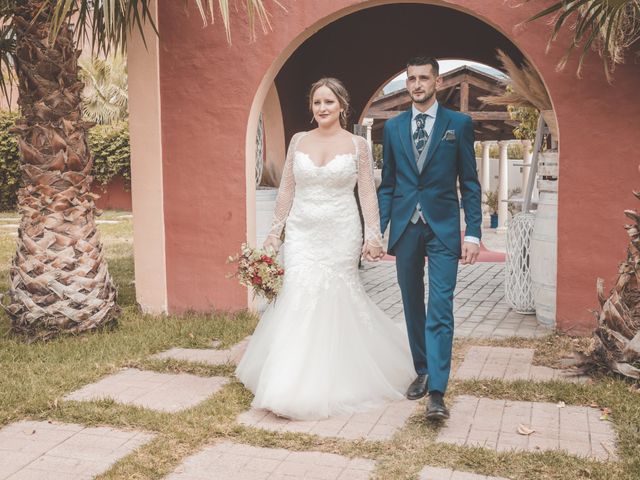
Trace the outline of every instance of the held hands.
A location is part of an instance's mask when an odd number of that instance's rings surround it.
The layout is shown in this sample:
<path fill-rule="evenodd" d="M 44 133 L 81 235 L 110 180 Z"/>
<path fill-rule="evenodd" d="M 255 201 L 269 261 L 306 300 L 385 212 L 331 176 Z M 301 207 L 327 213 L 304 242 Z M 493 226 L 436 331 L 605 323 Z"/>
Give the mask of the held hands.
<path fill-rule="evenodd" d="M 364 260 L 375 262 L 379 261 L 386 254 L 382 246 L 372 246 L 369 242 L 365 242 L 363 246 L 361 255 Z"/>
<path fill-rule="evenodd" d="M 268 235 L 263 244 L 263 249 L 268 252 L 272 250 L 274 255 L 277 254 L 283 242 L 278 238 L 275 237 L 271 235 Z"/>
<path fill-rule="evenodd" d="M 480 246 L 472 242 L 464 242 L 462 246 L 461 263 L 464 265 L 468 264 L 473 265 L 476 261 L 479 255 L 480 251 Z"/>

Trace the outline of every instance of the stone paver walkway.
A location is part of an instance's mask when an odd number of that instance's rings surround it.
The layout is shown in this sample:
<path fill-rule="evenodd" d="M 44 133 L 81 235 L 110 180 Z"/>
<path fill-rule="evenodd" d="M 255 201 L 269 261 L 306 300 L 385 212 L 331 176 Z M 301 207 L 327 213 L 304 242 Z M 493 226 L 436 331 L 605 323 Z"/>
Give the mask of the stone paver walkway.
<path fill-rule="evenodd" d="M 213 365 L 223 365 L 228 363 L 235 364 L 239 362 L 243 355 L 249 342 L 250 337 L 248 337 L 226 350 L 205 349 L 173 348 L 164 352 L 159 353 L 150 357 L 156 359 L 171 359 L 203 363 Z"/>
<path fill-rule="evenodd" d="M 0 430 L 0 479 L 80 480 L 93 478 L 105 471 L 114 463 L 154 437 L 152 434 L 136 431 L 125 431 L 105 427 L 89 428 L 74 424 L 54 423 L 43 421 L 29 421 L 25 420 L 8 425 Z"/>
<path fill-rule="evenodd" d="M 209 447 L 186 459 L 175 472 L 168 476 L 166 480 L 264 480 L 294 480 L 307 479 L 330 480 L 363 480 L 368 479 L 375 466 L 375 461 L 357 458 L 352 459 L 334 454 L 315 452 L 292 452 L 282 449 L 262 448 L 228 442 L 223 442 Z"/>
<path fill-rule="evenodd" d="M 504 300 L 504 263 L 478 263 L 459 267 L 457 284 L 454 297 L 455 336 L 459 338 L 506 338 L 515 336 L 529 338 L 534 338 L 550 335 L 551 331 L 537 323 L 535 316 L 519 314 L 511 309 Z M 373 263 L 364 262 L 364 268 L 360 270 L 363 283 L 368 293 L 381 309 L 391 317 L 399 321 L 404 321 L 401 296 L 396 277 L 395 263 L 384 261 Z M 428 271 L 425 276 L 425 282 L 428 286 Z"/>
<path fill-rule="evenodd" d="M 612 426 L 607 420 L 600 420 L 600 411 L 594 408 L 571 406 L 560 407 L 550 403 L 497 400 L 463 395 L 456 398 L 451 409 L 451 416 L 444 427 L 439 433 L 437 441 L 468 446 L 479 446 L 499 451 L 518 450 L 535 451 L 564 449 L 570 454 L 602 460 L 616 459 L 614 454 L 616 439 Z M 530 435 L 522 435 L 517 432 L 520 424 L 536 431 Z"/>
<path fill-rule="evenodd" d="M 383 441 L 391 439 L 394 433 L 404 426 L 405 422 L 416 410 L 418 403 L 406 400 L 391 403 L 382 408 L 368 412 L 355 414 L 348 416 L 336 416 L 325 420 L 313 421 L 296 421 L 277 416 L 268 411 L 260 409 L 252 409 L 239 415 L 238 420 L 241 424 L 272 431 L 304 433 L 317 435 L 325 437 L 336 437 L 348 439 L 364 439 L 372 441 Z"/>
<path fill-rule="evenodd" d="M 126 369 L 120 372 L 102 379 L 95 383 L 86 386 L 66 396 L 66 400 L 84 401 L 110 398 L 118 402 L 166 412 L 174 412 L 194 406 L 217 392 L 230 381 L 225 377 L 203 377 L 187 374 L 166 374 L 134 369 Z"/>
<path fill-rule="evenodd" d="M 534 354 L 534 349 L 485 346 L 472 346 L 465 356 L 464 360 L 452 377 L 463 380 L 476 379 L 497 379 L 505 381 L 524 380 L 543 381 L 552 380 L 585 381 L 587 377 L 577 376 L 571 371 L 555 369 L 543 366 L 532 365 Z"/>
<path fill-rule="evenodd" d="M 470 472 L 454 471 L 449 469 L 433 467 L 425 467 L 420 473 L 419 480 L 509 480 L 502 477 L 492 477 L 471 473 Z"/>

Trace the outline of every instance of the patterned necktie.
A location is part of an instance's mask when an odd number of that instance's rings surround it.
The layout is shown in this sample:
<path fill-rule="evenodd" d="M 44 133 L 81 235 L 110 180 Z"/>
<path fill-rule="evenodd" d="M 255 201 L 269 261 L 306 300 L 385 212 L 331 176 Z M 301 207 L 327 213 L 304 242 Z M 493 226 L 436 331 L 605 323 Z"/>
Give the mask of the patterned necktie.
<path fill-rule="evenodd" d="M 416 124 L 416 129 L 413 134 L 413 138 L 418 154 L 421 154 L 427 142 L 428 138 L 425 128 L 425 122 L 428 115 L 424 113 L 421 113 L 415 116 Z"/>

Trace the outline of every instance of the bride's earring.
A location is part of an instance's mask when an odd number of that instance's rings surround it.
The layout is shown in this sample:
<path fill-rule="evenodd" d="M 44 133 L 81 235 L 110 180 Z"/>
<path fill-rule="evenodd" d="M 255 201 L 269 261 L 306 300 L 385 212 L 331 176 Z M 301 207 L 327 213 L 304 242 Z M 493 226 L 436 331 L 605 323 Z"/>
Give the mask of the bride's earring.
<path fill-rule="evenodd" d="M 313 123 L 315 119 L 315 118 L 313 115 L 310 121 L 310 124 L 314 124 Z"/>

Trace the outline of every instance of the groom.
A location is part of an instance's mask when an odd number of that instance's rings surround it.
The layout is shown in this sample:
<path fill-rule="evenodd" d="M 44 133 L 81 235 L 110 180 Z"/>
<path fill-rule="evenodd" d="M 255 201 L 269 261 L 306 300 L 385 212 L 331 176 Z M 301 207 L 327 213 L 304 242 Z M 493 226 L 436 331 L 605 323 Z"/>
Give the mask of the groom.
<path fill-rule="evenodd" d="M 388 247 L 389 253 L 396 256 L 397 276 L 401 292 L 411 351 L 417 377 L 407 390 L 407 399 L 419 399 L 429 392 L 426 417 L 431 420 L 447 419 L 449 414 L 443 399 L 449 378 L 454 327 L 453 300 L 459 258 L 463 264 L 474 264 L 478 256 L 481 231 L 481 191 L 476 172 L 473 125 L 470 116 L 441 107 L 436 100 L 436 89 L 441 83 L 438 63 L 433 57 L 415 57 L 408 61 L 406 86 L 412 100 L 412 108 L 385 123 L 384 133 L 382 182 L 378 190 L 382 232 L 391 224 Z M 459 183 L 464 208 L 466 227 L 464 241 L 461 246 L 460 211 L 457 189 Z M 425 310 L 425 290 L 424 279 L 425 256 L 428 256 L 429 288 L 428 306 Z"/>

